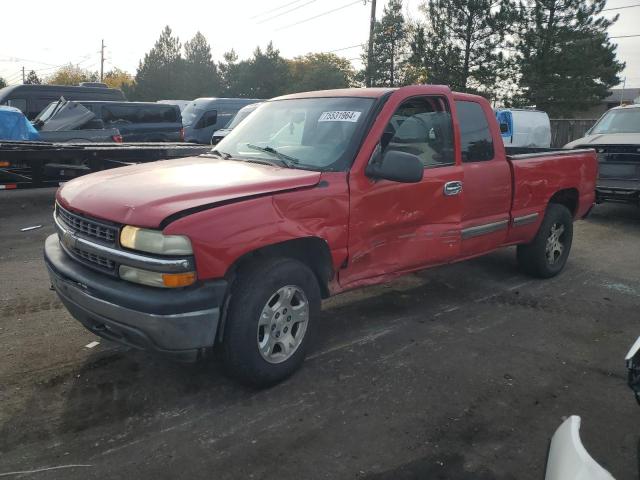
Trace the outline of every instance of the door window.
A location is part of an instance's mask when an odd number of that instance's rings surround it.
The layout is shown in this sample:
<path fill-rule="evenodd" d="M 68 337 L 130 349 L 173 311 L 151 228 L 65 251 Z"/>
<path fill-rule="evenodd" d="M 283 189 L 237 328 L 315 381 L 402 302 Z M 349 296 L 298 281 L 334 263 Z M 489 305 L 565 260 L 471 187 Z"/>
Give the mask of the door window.
<path fill-rule="evenodd" d="M 198 122 L 196 128 L 205 128 L 216 124 L 217 120 L 217 110 L 211 110 L 206 112 L 205 112 L 201 118 Z"/>
<path fill-rule="evenodd" d="M 16 98 L 12 99 L 7 100 L 7 105 L 12 107 L 17 108 L 26 114 L 27 112 L 27 103 L 26 99 Z"/>
<path fill-rule="evenodd" d="M 415 155 L 420 158 L 425 168 L 430 168 L 454 164 L 453 130 L 451 115 L 445 97 L 416 97 L 403 102 L 396 111 L 386 127 L 381 140 L 383 154 L 389 150 L 401 151 Z"/>
<path fill-rule="evenodd" d="M 494 151 L 493 138 L 490 131 L 488 122 L 484 112 L 480 104 L 475 102 L 467 101 L 456 101 L 456 106 L 460 129 L 461 146 L 462 162 L 471 162 L 486 161 L 494 159 Z"/>

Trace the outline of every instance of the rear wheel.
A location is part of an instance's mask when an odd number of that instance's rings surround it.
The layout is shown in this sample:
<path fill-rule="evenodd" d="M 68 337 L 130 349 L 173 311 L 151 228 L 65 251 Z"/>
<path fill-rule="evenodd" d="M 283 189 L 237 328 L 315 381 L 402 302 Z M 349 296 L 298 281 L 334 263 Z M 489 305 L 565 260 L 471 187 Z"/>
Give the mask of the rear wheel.
<path fill-rule="evenodd" d="M 314 274 L 307 266 L 297 260 L 278 258 L 264 260 L 241 270 L 233 287 L 223 341 L 223 361 L 229 374 L 243 383 L 259 387 L 272 385 L 290 376 L 303 362 L 309 342 L 312 336 L 313 320 L 320 307 L 320 290 Z"/>
<path fill-rule="evenodd" d="M 517 253 L 518 262 L 523 271 L 533 276 L 541 278 L 550 278 L 560 273 L 563 269 L 568 258 L 572 243 L 573 227 L 573 219 L 571 213 L 565 206 L 558 204 L 550 204 L 540 227 L 534 239 L 530 244 L 517 246 Z"/>

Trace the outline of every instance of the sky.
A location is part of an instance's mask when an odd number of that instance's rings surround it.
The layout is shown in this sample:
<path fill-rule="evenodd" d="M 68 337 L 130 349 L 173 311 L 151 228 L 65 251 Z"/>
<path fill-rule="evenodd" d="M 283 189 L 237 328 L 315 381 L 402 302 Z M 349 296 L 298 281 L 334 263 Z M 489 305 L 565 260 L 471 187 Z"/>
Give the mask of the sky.
<path fill-rule="evenodd" d="M 370 6 L 362 0 L 191 0 L 186 2 L 166 1 L 111 0 L 96 8 L 98 4 L 81 0 L 31 0 L 27 2 L 8 1 L 3 9 L 7 19 L 24 19 L 4 21 L 0 32 L 0 75 L 11 84 L 21 83 L 21 71 L 35 70 L 41 78 L 51 74 L 57 66 L 70 62 L 91 70 L 99 71 L 101 39 L 105 41 L 105 72 L 115 66 L 134 74 L 139 61 L 154 44 L 165 25 L 169 25 L 183 43 L 199 31 L 207 37 L 215 60 L 222 60 L 223 53 L 233 48 L 241 59 L 250 57 L 256 46 L 265 46 L 271 40 L 286 58 L 313 52 L 332 51 L 351 60 L 357 68 L 362 66 L 359 60 L 362 49 L 358 46 L 367 42 Z M 623 75 L 628 87 L 640 87 L 640 37 L 616 39 L 619 59 L 628 63 Z M 639 7 L 607 12 L 607 17 L 619 12 L 621 18 L 610 30 L 611 36 L 640 34 L 640 0 L 608 0 L 607 9 L 635 4 Z M 419 6 L 423 0 L 404 0 L 405 11 L 414 18 L 420 18 Z M 378 0 L 377 15 L 381 16 L 385 0 Z"/>

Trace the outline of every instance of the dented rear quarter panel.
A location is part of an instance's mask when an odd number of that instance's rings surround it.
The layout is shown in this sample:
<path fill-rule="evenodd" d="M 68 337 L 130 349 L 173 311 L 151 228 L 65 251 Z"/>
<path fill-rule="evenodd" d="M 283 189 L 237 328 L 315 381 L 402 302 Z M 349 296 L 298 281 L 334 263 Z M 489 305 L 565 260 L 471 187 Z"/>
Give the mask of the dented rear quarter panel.
<path fill-rule="evenodd" d="M 597 158 L 595 151 L 577 151 L 570 153 L 563 153 L 551 154 L 533 158 L 516 158 L 510 161 L 512 167 L 514 190 L 511 218 L 519 217 L 534 213 L 539 213 L 537 221 L 526 226 L 511 229 L 507 240 L 507 244 L 529 242 L 533 239 L 543 219 L 545 211 L 553 195 L 563 190 L 574 189 L 578 192 L 578 203 L 574 218 L 579 219 L 586 215 L 595 202 L 595 190 L 598 168 Z"/>

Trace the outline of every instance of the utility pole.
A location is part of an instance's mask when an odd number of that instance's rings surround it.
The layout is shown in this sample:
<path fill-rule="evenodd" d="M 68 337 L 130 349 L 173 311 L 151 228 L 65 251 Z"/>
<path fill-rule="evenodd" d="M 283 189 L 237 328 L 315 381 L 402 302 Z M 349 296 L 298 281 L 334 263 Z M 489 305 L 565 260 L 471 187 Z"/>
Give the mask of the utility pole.
<path fill-rule="evenodd" d="M 624 92 L 626 85 L 626 77 L 624 77 L 623 81 L 623 85 L 620 96 L 620 106 L 624 105 L 623 104 L 624 96 Z"/>
<path fill-rule="evenodd" d="M 104 74 L 104 48 L 105 50 L 104 40 L 102 40 L 101 43 L 101 49 L 100 74 L 100 81 L 103 82 Z"/>
<path fill-rule="evenodd" d="M 22 70 L 22 83 L 25 84 L 25 68 L 23 65 Z"/>
<path fill-rule="evenodd" d="M 376 18 L 376 0 L 371 0 L 370 27 L 369 33 L 368 52 L 367 60 L 366 79 L 366 86 L 371 88 L 372 84 L 372 70 L 373 56 L 374 38 L 374 34 Z"/>

